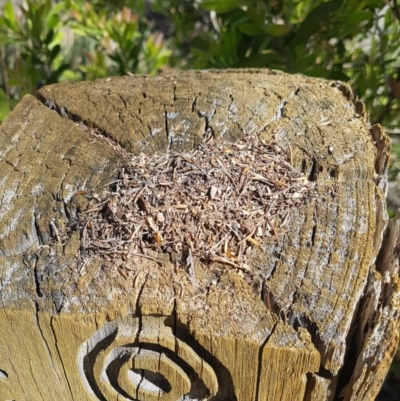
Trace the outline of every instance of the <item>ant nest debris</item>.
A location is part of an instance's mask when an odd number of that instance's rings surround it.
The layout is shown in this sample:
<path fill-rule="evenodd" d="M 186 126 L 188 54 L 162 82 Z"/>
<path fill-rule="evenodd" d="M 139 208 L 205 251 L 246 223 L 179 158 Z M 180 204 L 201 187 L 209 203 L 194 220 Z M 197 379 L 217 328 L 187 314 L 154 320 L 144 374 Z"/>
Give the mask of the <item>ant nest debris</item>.
<path fill-rule="evenodd" d="M 130 158 L 121 172 L 120 179 L 110 185 L 104 199 L 95 194 L 90 199 L 88 209 L 78 215 L 78 219 L 70 223 L 69 231 L 81 230 L 81 256 L 84 260 L 96 255 L 123 262 L 133 257 L 146 258 L 160 262 L 159 253 L 169 254 L 170 261 L 187 267 L 193 275 L 194 259 L 206 262 L 219 262 L 244 270 L 249 270 L 248 258 L 252 250 L 259 247 L 265 237 L 278 237 L 284 234 L 293 207 L 304 203 L 315 195 L 315 184 L 308 182 L 307 178 L 290 164 L 288 154 L 275 144 L 261 141 L 253 135 L 235 143 L 222 143 L 204 142 L 196 149 L 187 153 L 171 153 L 149 156 L 143 154 Z"/>

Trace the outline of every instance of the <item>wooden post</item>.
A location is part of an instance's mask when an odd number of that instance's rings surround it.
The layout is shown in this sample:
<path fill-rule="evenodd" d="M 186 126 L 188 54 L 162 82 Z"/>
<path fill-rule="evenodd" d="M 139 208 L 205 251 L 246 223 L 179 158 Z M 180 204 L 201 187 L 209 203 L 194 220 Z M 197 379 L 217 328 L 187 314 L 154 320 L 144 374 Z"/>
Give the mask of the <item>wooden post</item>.
<path fill-rule="evenodd" d="M 379 126 L 370 127 L 363 103 L 353 100 L 350 88 L 342 83 L 266 70 L 174 71 L 157 77 L 129 76 L 91 82 L 58 84 L 40 89 L 38 99 L 27 95 L 0 126 L 0 400 L 36 401 L 207 400 L 220 401 L 313 400 L 373 400 L 378 393 L 399 341 L 399 215 L 387 225 L 385 196 L 389 141 Z M 124 259 L 115 251 L 85 253 L 84 233 L 91 221 L 81 219 L 95 203 L 112 208 L 111 201 L 131 157 L 142 157 L 145 163 L 140 175 L 146 173 L 146 156 L 186 153 L 212 139 L 213 143 L 234 142 L 252 136 L 288 156 L 288 162 L 315 194 L 304 202 L 294 201 L 286 220 L 277 216 L 268 225 L 270 232 L 257 239 L 255 228 L 246 238 L 251 240 L 245 270 L 234 255 L 205 258 L 182 259 L 174 250 L 150 251 L 143 256 Z M 162 244 L 161 236 L 143 205 L 148 234 Z M 221 158 L 224 151 L 213 159 L 233 186 L 239 186 Z M 288 191 L 287 185 L 278 179 L 268 185 Z M 219 197 L 216 187 L 203 196 Z M 267 178 L 254 175 L 254 181 Z"/>

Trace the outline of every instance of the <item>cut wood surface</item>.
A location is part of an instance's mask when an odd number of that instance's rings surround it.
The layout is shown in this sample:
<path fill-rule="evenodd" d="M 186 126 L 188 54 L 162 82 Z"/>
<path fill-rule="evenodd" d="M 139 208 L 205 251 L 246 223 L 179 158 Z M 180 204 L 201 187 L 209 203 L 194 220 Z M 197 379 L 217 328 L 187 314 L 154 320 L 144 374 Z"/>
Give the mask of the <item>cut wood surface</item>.
<path fill-rule="evenodd" d="M 362 102 L 354 101 L 350 88 L 342 83 L 266 70 L 174 71 L 156 77 L 128 76 L 81 83 L 68 83 L 42 87 L 37 98 L 27 95 L 0 127 L 0 401 L 97 400 L 166 400 L 254 401 L 275 400 L 375 400 L 399 341 L 399 215 L 388 223 L 385 203 L 386 173 L 390 149 L 389 140 L 380 126 L 371 126 Z M 98 244 L 90 225 L 89 210 L 107 208 L 110 218 L 98 221 L 105 233 L 113 223 L 124 225 L 124 232 L 136 236 L 140 221 L 112 211 L 114 199 L 126 200 L 127 188 L 136 191 L 134 180 L 155 180 L 156 169 L 145 171 L 153 155 L 189 158 L 193 150 L 214 144 L 242 143 L 248 137 L 283 154 L 299 174 L 290 176 L 310 187 L 309 197 L 298 199 L 303 190 L 287 192 L 288 219 L 278 213 L 268 216 L 243 239 L 239 228 L 228 238 L 224 222 L 203 223 L 205 238 L 216 240 L 223 235 L 216 253 L 196 253 L 196 241 L 189 238 L 181 219 L 196 213 L 189 209 L 175 214 L 175 245 L 165 246 L 168 229 L 150 213 L 145 203 L 132 195 L 132 214 L 142 213 L 147 232 L 134 244 L 141 250 L 130 254 L 123 248 L 88 249 L 88 242 Z M 235 191 L 240 185 L 226 161 L 239 162 L 220 146 L 214 162 L 234 200 L 240 193 Z M 272 195 L 268 191 L 288 190 L 290 173 L 283 174 L 281 179 L 264 184 L 271 187 L 260 201 L 260 208 L 271 210 Z M 202 194 L 213 209 L 221 193 L 215 185 Z M 178 182 L 184 171 L 174 166 L 170 176 Z M 236 241 L 236 254 L 227 251 L 227 241 Z M 243 206 L 236 220 L 254 211 Z M 240 261 L 242 243 L 249 244 L 243 252 L 244 264 Z M 268 180 L 257 172 L 256 181 Z M 172 200 L 177 187 L 171 185 Z"/>

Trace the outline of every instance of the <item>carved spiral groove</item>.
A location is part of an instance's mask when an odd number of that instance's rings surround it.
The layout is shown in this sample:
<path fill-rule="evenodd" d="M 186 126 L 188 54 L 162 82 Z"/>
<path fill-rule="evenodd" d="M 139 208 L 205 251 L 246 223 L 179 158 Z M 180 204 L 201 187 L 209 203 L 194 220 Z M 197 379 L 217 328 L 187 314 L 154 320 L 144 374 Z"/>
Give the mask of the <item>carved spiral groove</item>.
<path fill-rule="evenodd" d="M 97 331 L 79 347 L 77 362 L 81 377 L 88 392 L 102 401 L 121 400 L 155 401 L 202 400 L 216 395 L 218 391 L 218 379 L 214 370 L 195 350 L 192 345 L 195 340 L 191 337 L 189 341 L 191 345 L 187 344 L 187 335 L 179 337 L 168 323 L 171 317 L 158 317 L 146 316 L 139 319 L 131 316 L 127 316 L 107 323 Z M 202 349 L 200 345 L 196 342 L 196 350 Z"/>

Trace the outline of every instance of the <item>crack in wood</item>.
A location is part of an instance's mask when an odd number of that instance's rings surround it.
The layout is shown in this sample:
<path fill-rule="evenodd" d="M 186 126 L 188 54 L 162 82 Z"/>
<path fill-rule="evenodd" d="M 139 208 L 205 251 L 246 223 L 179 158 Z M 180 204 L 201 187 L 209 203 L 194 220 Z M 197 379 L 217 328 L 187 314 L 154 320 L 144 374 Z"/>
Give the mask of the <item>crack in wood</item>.
<path fill-rule="evenodd" d="M 73 113 L 69 111 L 64 107 L 60 106 L 53 100 L 47 99 L 42 95 L 38 94 L 38 99 L 46 106 L 58 113 L 61 117 L 69 120 L 79 124 L 84 127 L 84 131 L 85 131 L 95 136 L 99 134 L 105 138 L 107 144 L 112 148 L 120 153 L 125 156 L 126 153 L 130 153 L 120 143 L 112 138 L 105 130 L 101 129 L 99 125 L 85 121 L 79 114 Z"/>
<path fill-rule="evenodd" d="M 262 401 L 264 397 L 264 395 L 260 393 L 260 388 L 262 369 L 263 362 L 265 363 L 265 361 L 263 361 L 263 357 L 264 348 L 266 347 L 269 340 L 273 334 L 278 323 L 277 321 L 272 328 L 271 331 L 268 336 L 266 336 L 264 340 L 260 346 L 259 347 L 257 365 L 256 382 L 256 386 L 255 393 L 256 397 L 254 401 Z"/>
<path fill-rule="evenodd" d="M 51 332 L 53 336 L 55 347 L 58 354 L 58 357 L 61 362 L 62 370 L 63 368 L 64 378 L 65 379 L 69 392 L 69 394 L 71 398 L 71 400 L 74 400 L 73 392 L 71 386 L 70 380 L 67 371 L 59 348 L 59 344 L 56 332 L 53 325 L 54 318 L 52 315 L 50 318 L 50 326 Z"/>

